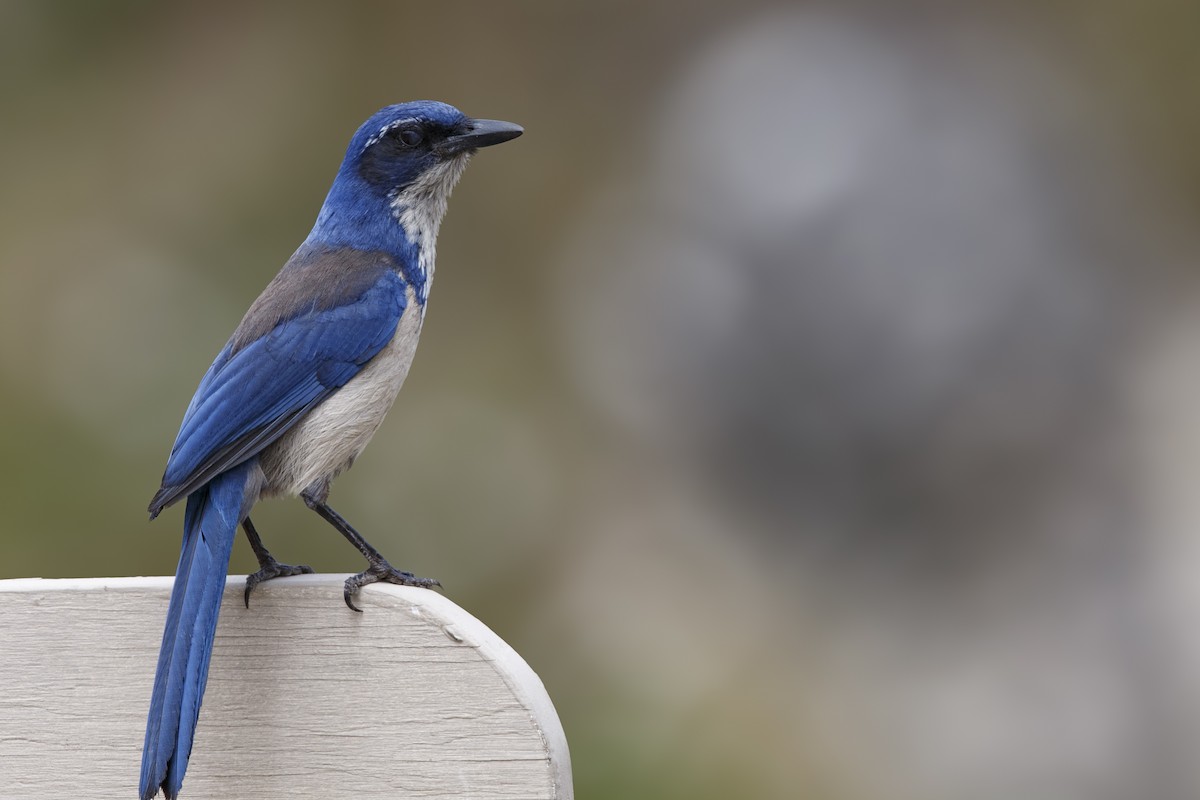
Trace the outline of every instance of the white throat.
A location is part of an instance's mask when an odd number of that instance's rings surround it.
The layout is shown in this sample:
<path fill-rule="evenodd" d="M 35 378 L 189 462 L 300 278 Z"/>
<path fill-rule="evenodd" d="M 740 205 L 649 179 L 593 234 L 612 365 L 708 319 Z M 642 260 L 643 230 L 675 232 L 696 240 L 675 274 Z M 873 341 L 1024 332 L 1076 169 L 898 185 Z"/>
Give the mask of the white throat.
<path fill-rule="evenodd" d="M 435 268 L 437 235 L 446 211 L 451 192 L 469 161 L 470 153 L 463 153 L 439 163 L 424 173 L 402 191 L 396 193 L 390 202 L 392 211 L 410 241 L 417 246 L 420 271 L 424 279 L 416 288 L 422 307 L 427 299 Z"/>

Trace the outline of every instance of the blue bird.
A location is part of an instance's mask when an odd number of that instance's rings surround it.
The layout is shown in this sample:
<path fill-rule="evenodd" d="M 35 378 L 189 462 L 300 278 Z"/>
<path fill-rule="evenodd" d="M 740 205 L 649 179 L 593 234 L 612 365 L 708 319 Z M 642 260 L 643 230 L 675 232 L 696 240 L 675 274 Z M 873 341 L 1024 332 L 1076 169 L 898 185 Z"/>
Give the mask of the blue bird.
<path fill-rule="evenodd" d="M 204 689 L 233 540 L 241 524 L 261 567 L 246 580 L 244 601 L 261 581 L 313 571 L 309 567 L 282 565 L 265 548 L 248 515 L 255 501 L 277 495 L 296 495 L 354 544 L 368 561 L 367 569 L 345 581 L 344 601 L 356 612 L 352 596 L 364 585 L 380 581 L 428 588 L 440 583 L 397 570 L 327 503 L 331 481 L 352 464 L 381 424 L 402 385 L 414 355 L 434 271 L 436 238 L 451 192 L 473 152 L 521 136 L 523 128 L 506 122 L 470 118 L 443 102 L 417 101 L 386 107 L 368 119 L 354 135 L 311 233 L 253 304 L 205 374 L 185 414 L 158 491 L 149 505 L 150 518 L 186 496 L 183 541 L 167 615 L 147 722 L 140 781 L 141 800 L 153 798 L 161 788 L 167 798 L 176 799 L 186 771 Z"/>

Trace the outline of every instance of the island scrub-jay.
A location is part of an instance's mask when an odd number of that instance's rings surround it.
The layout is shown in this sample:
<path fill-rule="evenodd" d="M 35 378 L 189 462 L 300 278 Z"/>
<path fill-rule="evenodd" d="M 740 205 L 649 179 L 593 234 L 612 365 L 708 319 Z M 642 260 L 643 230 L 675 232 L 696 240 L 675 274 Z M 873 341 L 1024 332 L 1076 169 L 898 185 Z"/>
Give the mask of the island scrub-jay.
<path fill-rule="evenodd" d="M 360 587 L 378 581 L 428 587 L 438 582 L 396 570 L 326 503 L 331 481 L 355 461 L 379 426 L 402 385 L 414 355 L 434 269 L 436 236 L 452 189 L 474 150 L 519 137 L 523 128 L 507 122 L 471 119 L 444 103 L 421 101 L 385 107 L 356 131 L 311 233 L 254 303 L 202 379 L 184 417 L 159 489 L 148 507 L 152 518 L 181 498 L 187 497 L 182 548 L 170 601 L 148 717 L 140 780 L 141 798 L 150 800 L 161 787 L 167 798 L 176 798 L 189 760 L 235 531 L 241 524 L 262 567 L 246 581 L 245 600 L 260 581 L 312 570 L 279 564 L 265 548 L 247 514 L 258 499 L 281 494 L 297 495 L 360 549 L 369 568 L 345 582 L 345 602 L 358 612 L 351 598 Z"/>

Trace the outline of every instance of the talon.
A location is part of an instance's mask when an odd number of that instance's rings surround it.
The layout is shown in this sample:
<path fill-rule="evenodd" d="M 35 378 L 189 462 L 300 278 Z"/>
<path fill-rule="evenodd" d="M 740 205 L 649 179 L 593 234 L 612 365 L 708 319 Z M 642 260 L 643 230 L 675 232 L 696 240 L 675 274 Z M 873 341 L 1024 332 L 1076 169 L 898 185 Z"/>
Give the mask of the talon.
<path fill-rule="evenodd" d="M 359 613 L 363 613 L 361 608 L 357 607 L 352 600 L 352 595 L 357 587 L 352 586 L 353 577 L 346 581 L 344 588 L 344 600 L 347 606 L 353 611 Z"/>
<path fill-rule="evenodd" d="M 362 587 L 373 583 L 384 582 L 396 585 L 414 586 L 421 588 L 441 587 L 440 581 L 430 578 L 418 577 L 409 572 L 397 570 L 382 558 L 379 562 L 373 563 L 364 571 L 347 579 L 344 586 L 344 599 L 347 605 L 352 610 L 362 614 L 362 610 L 353 603 L 352 598 Z"/>
<path fill-rule="evenodd" d="M 287 577 L 302 574 L 311 574 L 315 571 L 308 565 L 291 565 L 283 564 L 272 559 L 260 562 L 262 568 L 257 572 L 247 576 L 244 593 L 245 608 L 249 608 L 250 596 L 254 588 L 265 581 L 280 577 Z"/>

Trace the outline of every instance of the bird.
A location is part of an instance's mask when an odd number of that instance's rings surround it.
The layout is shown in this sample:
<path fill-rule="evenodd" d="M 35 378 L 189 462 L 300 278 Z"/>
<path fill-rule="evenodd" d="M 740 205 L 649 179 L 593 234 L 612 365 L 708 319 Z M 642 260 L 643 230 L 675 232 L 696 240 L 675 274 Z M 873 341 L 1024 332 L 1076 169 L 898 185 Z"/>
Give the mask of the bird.
<path fill-rule="evenodd" d="M 396 569 L 327 503 L 331 482 L 354 462 L 380 426 L 405 380 L 417 345 L 435 269 L 436 240 L 449 197 L 472 155 L 478 150 L 521 136 L 522 126 L 497 120 L 475 119 L 440 101 L 413 101 L 383 107 L 356 130 L 309 235 L 254 302 L 202 378 L 185 413 L 158 490 L 148 508 L 152 521 L 166 507 L 186 498 L 182 546 L 170 599 L 149 709 L 140 776 L 140 797 L 149 800 L 161 790 L 168 800 L 177 798 L 190 759 L 233 542 L 241 526 L 261 567 L 245 581 L 244 600 L 248 608 L 252 589 L 267 579 L 312 572 L 311 567 L 280 564 L 267 549 L 248 515 L 257 501 L 276 496 L 297 496 L 359 549 L 368 567 L 344 582 L 344 601 L 353 611 L 362 612 L 352 600 L 361 587 L 378 581 L 429 588 L 441 583 Z"/>

